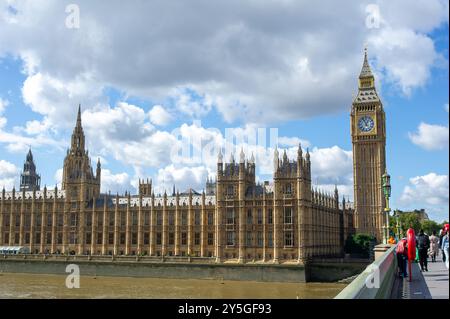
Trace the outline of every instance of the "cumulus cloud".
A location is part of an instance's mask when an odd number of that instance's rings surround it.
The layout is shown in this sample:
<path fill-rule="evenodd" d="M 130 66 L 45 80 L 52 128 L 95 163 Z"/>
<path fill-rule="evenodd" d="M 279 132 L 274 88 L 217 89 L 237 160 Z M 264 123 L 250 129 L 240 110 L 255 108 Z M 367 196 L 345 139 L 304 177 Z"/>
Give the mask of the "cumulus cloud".
<path fill-rule="evenodd" d="M 449 143 L 449 130 L 448 126 L 434 125 L 421 122 L 419 126 L 417 132 L 408 134 L 410 140 L 415 144 L 427 150 L 441 150 L 447 148 Z"/>
<path fill-rule="evenodd" d="M 0 160 L 0 187 L 3 188 L 3 186 L 6 190 L 10 190 L 15 184 L 18 178 L 19 170 L 15 165 L 11 163 L 4 160 Z"/>
<path fill-rule="evenodd" d="M 101 192 L 106 193 L 111 192 L 112 194 L 117 193 L 122 194 L 126 191 L 131 193 L 136 192 L 135 187 L 131 184 L 131 180 L 130 176 L 126 173 L 121 173 L 115 174 L 111 173 L 111 171 L 107 169 L 102 169 L 101 180 Z"/>
<path fill-rule="evenodd" d="M 24 101 L 35 111 L 47 118 L 54 125 L 69 125 L 78 103 L 93 107 L 104 102 L 104 89 L 113 87 L 129 96 L 138 96 L 162 105 L 169 99 L 180 114 L 200 118 L 215 108 L 226 122 L 254 120 L 264 123 L 297 119 L 345 110 L 351 101 L 351 92 L 356 89 L 356 80 L 362 61 L 362 46 L 366 41 L 378 69 L 386 75 L 386 79 L 407 93 L 425 84 L 433 67 L 440 57 L 429 34 L 448 20 L 448 2 L 444 0 L 417 1 L 413 4 L 405 2 L 378 1 L 382 18 L 381 28 L 368 30 L 365 26 L 367 0 L 357 5 L 350 1 L 339 4 L 331 0 L 319 4 L 297 1 L 243 2 L 233 0 L 225 1 L 187 3 L 180 1 L 169 5 L 164 1 L 140 2 L 125 6 L 119 1 L 109 1 L 107 5 L 90 1 L 78 1 L 81 11 L 81 29 L 65 28 L 65 3 L 54 1 L 38 4 L 34 1 L 1 2 L 0 56 L 7 54 L 23 59 L 26 78 L 23 88 Z M 59 49 L 64 42 L 64 50 Z"/>
<path fill-rule="evenodd" d="M 164 126 L 168 124 L 173 120 L 173 116 L 165 109 L 161 106 L 159 105 L 155 105 L 149 112 L 150 121 L 154 124 L 160 126 Z"/>
<path fill-rule="evenodd" d="M 337 146 L 334 146 L 330 148 L 314 148 L 311 153 L 311 159 L 312 163 L 311 165 L 313 182 L 316 184 L 329 184 L 352 185 L 353 177 L 353 165 L 352 152 L 344 150 Z"/>
<path fill-rule="evenodd" d="M 208 170 L 204 166 L 188 167 L 177 167 L 171 164 L 162 169 L 159 169 L 156 179 L 155 188 L 154 187 L 155 193 L 163 193 L 165 189 L 170 195 L 172 191 L 173 185 L 175 185 L 178 191 L 183 192 L 191 188 L 199 192 L 200 192 L 205 188 L 205 184 L 206 180 L 209 175 Z"/>
<path fill-rule="evenodd" d="M 410 206 L 419 205 L 448 206 L 449 200 L 449 179 L 448 175 L 439 175 L 433 172 L 426 175 L 413 177 L 409 179 L 409 185 L 406 185 L 400 198 L 400 202 L 405 205 Z"/>

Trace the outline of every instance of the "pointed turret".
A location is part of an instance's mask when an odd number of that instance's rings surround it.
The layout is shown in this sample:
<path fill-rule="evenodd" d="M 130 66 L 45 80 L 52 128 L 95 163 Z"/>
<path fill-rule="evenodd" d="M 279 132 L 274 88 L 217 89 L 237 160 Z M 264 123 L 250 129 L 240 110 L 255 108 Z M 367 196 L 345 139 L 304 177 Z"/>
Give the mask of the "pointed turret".
<path fill-rule="evenodd" d="M 245 154 L 243 148 L 244 147 L 241 147 L 240 158 L 240 162 L 242 165 L 245 161 Z"/>
<path fill-rule="evenodd" d="M 36 171 L 36 166 L 33 159 L 33 155 L 30 147 L 28 152 L 26 156 L 26 160 L 24 164 L 23 172 L 21 173 L 20 184 L 20 190 L 27 191 L 36 190 L 40 190 L 40 176 Z"/>

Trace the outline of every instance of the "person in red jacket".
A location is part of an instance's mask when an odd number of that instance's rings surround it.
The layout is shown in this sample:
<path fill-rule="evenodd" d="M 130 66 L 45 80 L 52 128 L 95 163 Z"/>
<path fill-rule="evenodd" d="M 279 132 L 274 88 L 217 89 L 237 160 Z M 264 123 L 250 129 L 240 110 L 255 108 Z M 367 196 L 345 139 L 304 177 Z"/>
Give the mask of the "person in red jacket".
<path fill-rule="evenodd" d="M 408 259 L 407 255 L 407 251 L 408 247 L 407 246 L 407 242 L 406 238 L 402 238 L 399 242 L 396 249 L 397 260 L 399 272 L 399 276 L 405 278 L 409 277 L 408 276 L 407 271 L 407 259 Z"/>

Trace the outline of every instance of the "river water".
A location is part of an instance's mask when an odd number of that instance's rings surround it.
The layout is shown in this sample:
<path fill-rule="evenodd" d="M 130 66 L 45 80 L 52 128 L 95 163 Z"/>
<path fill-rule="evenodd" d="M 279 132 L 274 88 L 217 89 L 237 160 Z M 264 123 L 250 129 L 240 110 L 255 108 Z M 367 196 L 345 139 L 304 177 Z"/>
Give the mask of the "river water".
<path fill-rule="evenodd" d="M 323 299 L 335 297 L 346 285 L 338 283 L 275 283 L 263 282 L 177 279 L 143 278 L 119 277 L 106 277 L 80 276 L 80 288 L 68 289 L 65 284 L 67 276 L 61 275 L 34 274 L 0 273 L 0 298 L 140 298 L 179 299 L 192 298 L 207 299 L 211 298 L 218 299 L 222 298 L 241 299 L 251 298 L 260 299 L 305 299 L 318 298 Z"/>

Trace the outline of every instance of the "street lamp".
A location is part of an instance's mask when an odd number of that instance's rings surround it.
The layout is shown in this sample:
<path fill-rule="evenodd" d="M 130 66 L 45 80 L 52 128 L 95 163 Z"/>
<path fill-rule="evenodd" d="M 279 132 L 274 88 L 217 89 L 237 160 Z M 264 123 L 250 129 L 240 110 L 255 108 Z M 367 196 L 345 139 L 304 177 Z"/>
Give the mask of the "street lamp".
<path fill-rule="evenodd" d="M 386 215 L 386 223 L 385 227 L 386 229 L 384 233 L 384 244 L 388 244 L 389 232 L 389 214 L 390 210 L 389 203 L 389 199 L 391 195 L 391 191 L 390 176 L 387 172 L 386 168 L 385 172 L 382 177 L 382 185 L 383 191 L 386 201 L 386 206 L 384 209 L 384 211 Z"/>

